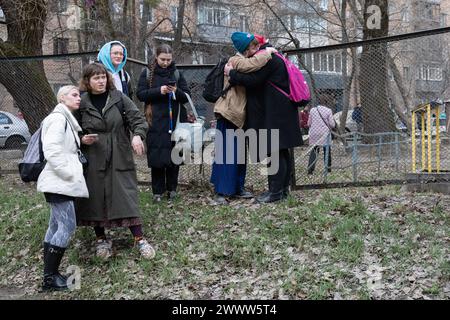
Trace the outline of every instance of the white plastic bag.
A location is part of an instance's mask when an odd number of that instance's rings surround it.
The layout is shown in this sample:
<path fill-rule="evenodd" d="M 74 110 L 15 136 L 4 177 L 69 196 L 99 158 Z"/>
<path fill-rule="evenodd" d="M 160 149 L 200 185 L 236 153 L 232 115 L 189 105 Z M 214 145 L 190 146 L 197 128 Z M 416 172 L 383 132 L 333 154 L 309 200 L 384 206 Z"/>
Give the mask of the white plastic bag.
<path fill-rule="evenodd" d="M 205 121 L 198 116 L 196 109 L 194 105 L 190 96 L 186 93 L 185 93 L 187 97 L 193 113 L 195 117 L 195 122 L 191 123 L 187 122 L 180 122 L 180 116 L 181 110 L 179 110 L 177 118 L 176 127 L 172 135 L 172 141 L 175 141 L 176 145 L 175 147 L 181 149 L 185 150 L 190 149 L 191 153 L 196 153 L 201 152 L 204 141 L 203 140 L 203 135 L 205 130 L 204 125 Z"/>

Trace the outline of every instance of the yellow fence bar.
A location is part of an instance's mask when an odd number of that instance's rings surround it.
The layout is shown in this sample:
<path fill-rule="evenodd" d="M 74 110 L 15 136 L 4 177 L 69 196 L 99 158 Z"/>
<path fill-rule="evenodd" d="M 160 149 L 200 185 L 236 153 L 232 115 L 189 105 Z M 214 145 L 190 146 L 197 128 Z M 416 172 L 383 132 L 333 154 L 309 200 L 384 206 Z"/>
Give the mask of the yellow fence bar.
<path fill-rule="evenodd" d="M 441 108 L 437 107 L 436 112 L 436 169 L 439 174 L 440 171 L 440 109 Z"/>
<path fill-rule="evenodd" d="M 412 172 L 415 173 L 416 171 L 416 113 L 414 112 L 412 112 Z"/>
<path fill-rule="evenodd" d="M 421 115 L 421 140 L 422 158 L 422 171 L 425 171 L 426 167 L 426 154 L 425 135 L 425 113 L 422 112 Z"/>
<path fill-rule="evenodd" d="M 418 165 L 419 157 L 417 148 L 419 143 L 418 138 L 416 135 L 416 131 L 420 129 L 421 131 L 420 139 L 421 157 L 421 172 L 425 172 L 432 173 L 434 169 L 439 174 L 441 170 L 441 162 L 440 155 L 441 157 L 440 138 L 440 108 L 439 104 L 430 103 L 421 105 L 412 110 L 412 120 L 411 127 L 412 135 L 411 139 L 412 147 L 411 153 L 412 157 L 412 161 L 411 165 L 413 173 L 416 173 L 418 169 Z M 433 139 L 435 140 L 436 148 L 434 155 L 433 153 Z M 434 125 L 432 116 L 436 117 Z M 433 161 L 433 156 L 435 156 L 437 160 Z M 432 167 L 435 161 L 436 166 Z M 435 128 L 435 133 L 433 133 L 433 128 Z"/>
<path fill-rule="evenodd" d="M 427 136 L 428 148 L 427 152 L 428 158 L 428 172 L 431 173 L 432 171 L 432 149 L 431 140 L 432 136 L 431 117 L 431 107 L 430 103 L 427 107 L 427 132 L 428 138 Z"/>

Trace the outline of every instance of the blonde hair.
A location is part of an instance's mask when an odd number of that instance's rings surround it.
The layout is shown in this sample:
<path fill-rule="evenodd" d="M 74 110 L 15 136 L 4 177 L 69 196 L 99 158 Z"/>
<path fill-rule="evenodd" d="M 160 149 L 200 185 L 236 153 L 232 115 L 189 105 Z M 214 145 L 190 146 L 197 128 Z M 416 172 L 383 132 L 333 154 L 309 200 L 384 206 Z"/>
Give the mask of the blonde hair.
<path fill-rule="evenodd" d="M 62 99 L 63 97 L 68 95 L 71 91 L 75 89 L 75 90 L 79 91 L 78 87 L 77 87 L 73 85 L 65 85 L 67 86 L 63 86 L 58 90 L 57 97 L 57 101 L 58 103 L 62 103 Z"/>

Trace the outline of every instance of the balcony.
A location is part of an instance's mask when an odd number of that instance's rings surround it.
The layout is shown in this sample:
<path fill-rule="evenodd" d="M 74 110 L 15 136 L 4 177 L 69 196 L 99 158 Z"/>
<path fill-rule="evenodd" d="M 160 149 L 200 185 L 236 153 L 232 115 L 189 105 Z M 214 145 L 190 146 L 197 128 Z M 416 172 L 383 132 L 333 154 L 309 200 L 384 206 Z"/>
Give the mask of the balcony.
<path fill-rule="evenodd" d="M 237 27 L 232 27 L 216 25 L 208 24 L 197 24 L 197 33 L 200 39 L 204 41 L 218 42 L 229 43 L 231 42 L 231 34 L 234 32 L 239 31 Z"/>
<path fill-rule="evenodd" d="M 98 30 L 98 21 L 96 20 L 88 19 L 85 19 L 81 20 L 81 29 L 89 32 L 93 32 L 97 30 Z"/>
<path fill-rule="evenodd" d="M 443 80 L 438 81 L 436 80 L 428 80 L 416 79 L 416 91 L 421 92 L 432 92 L 437 94 L 435 95 L 439 95 L 439 93 L 443 91 L 444 87 L 445 84 Z"/>

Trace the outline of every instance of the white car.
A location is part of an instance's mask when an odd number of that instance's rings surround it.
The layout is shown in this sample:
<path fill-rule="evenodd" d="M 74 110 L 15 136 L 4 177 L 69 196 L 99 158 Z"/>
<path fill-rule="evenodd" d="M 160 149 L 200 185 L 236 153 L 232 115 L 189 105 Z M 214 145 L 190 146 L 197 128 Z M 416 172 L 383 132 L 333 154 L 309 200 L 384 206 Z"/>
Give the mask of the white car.
<path fill-rule="evenodd" d="M 31 137 L 28 127 L 25 121 L 14 115 L 8 112 L 4 111 L 0 111 L 0 147 L 4 147 L 10 149 L 17 149 L 21 147 L 24 142 L 28 143 Z"/>

